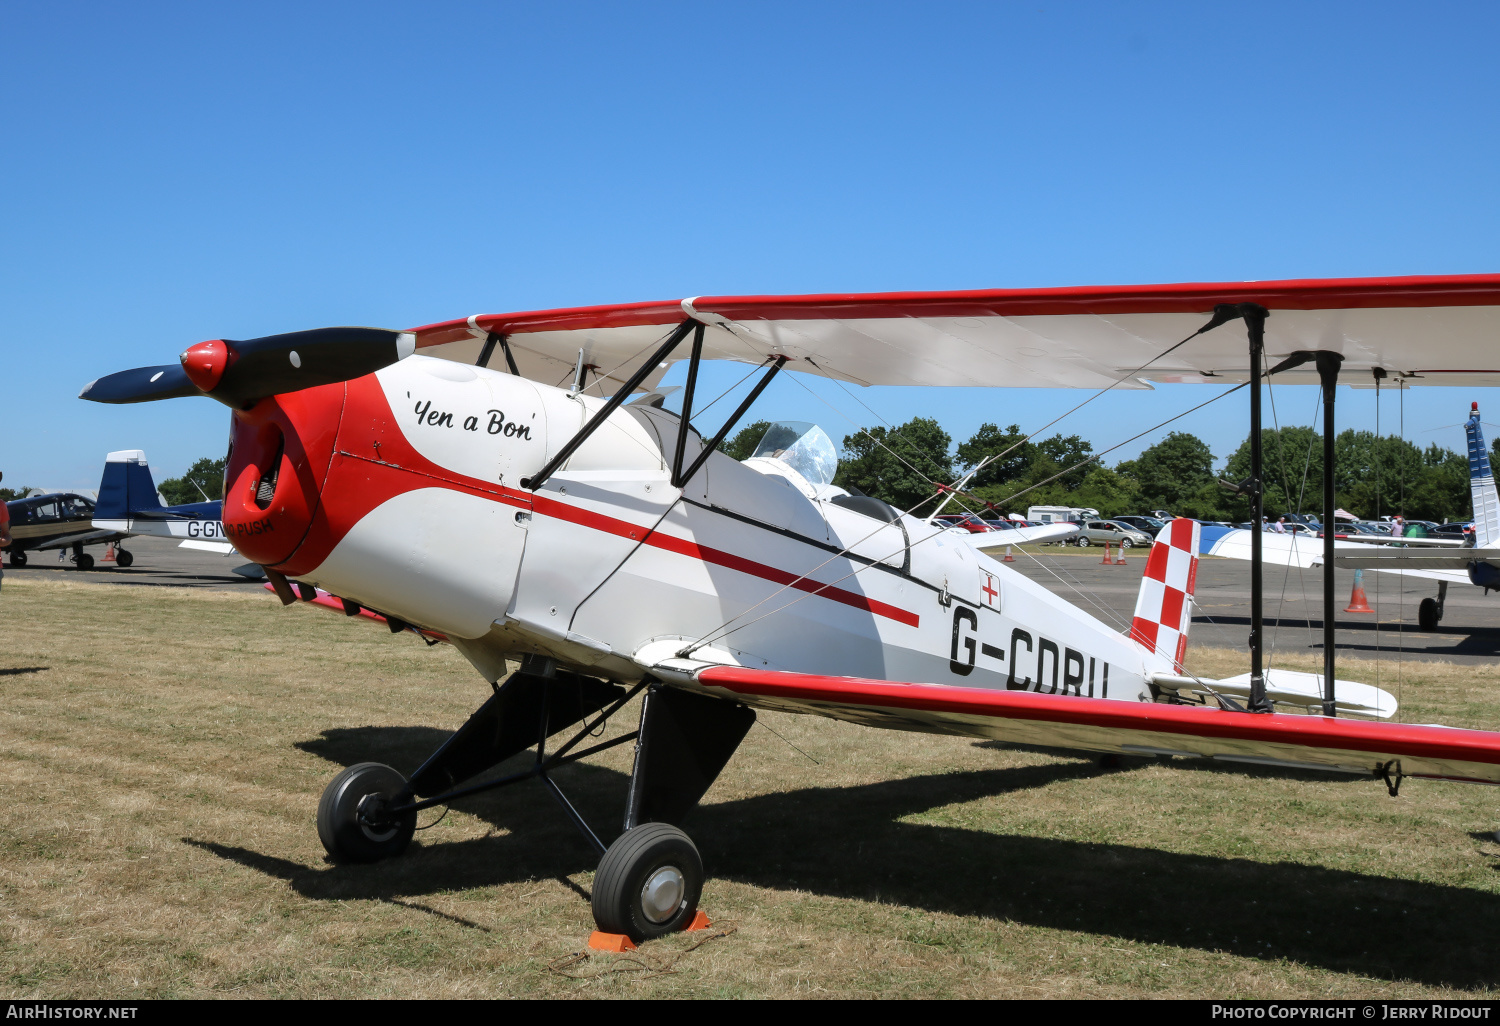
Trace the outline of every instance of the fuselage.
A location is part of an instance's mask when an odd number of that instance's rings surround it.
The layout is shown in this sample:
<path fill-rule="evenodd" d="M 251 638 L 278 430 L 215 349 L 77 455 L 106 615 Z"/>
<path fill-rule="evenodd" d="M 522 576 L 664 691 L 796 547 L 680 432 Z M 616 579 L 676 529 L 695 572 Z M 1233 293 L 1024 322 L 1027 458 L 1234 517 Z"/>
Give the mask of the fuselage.
<path fill-rule="evenodd" d="M 630 682 L 673 657 L 810 673 L 1136 700 L 1150 699 L 1147 676 L 1166 667 L 1130 639 L 969 545 L 963 532 L 938 529 L 907 516 L 875 517 L 837 502 L 842 490 L 814 486 L 778 459 L 738 461 L 714 452 L 684 488 L 672 487 L 670 467 L 680 419 L 646 399 L 622 407 L 535 493 L 522 486 L 605 402 L 490 370 L 413 356 L 373 375 L 265 400 L 236 417 L 223 512 L 226 535 L 248 557 L 372 609 L 445 634 L 490 681 L 500 676 L 506 658 L 536 652 L 582 672 Z M 704 442 L 689 428 L 688 463 Z"/>

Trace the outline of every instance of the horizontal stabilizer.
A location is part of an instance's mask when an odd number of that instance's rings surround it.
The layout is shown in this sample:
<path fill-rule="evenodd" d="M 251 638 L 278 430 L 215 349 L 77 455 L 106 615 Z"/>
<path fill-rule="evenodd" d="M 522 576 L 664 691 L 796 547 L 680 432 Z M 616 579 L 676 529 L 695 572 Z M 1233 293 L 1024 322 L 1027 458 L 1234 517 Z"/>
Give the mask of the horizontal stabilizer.
<path fill-rule="evenodd" d="M 1318 674 L 1282 669 L 1272 669 L 1265 672 L 1267 697 L 1275 703 L 1320 710 L 1323 697 L 1323 676 Z M 1335 678 L 1335 708 L 1341 714 L 1387 719 L 1393 714 L 1397 706 L 1394 696 L 1379 688 L 1365 684 Z M 1248 699 L 1250 692 L 1250 673 L 1223 680 L 1163 675 L 1153 676 L 1152 682 L 1161 688 L 1176 692 L 1216 693 L 1239 699 Z"/>
<path fill-rule="evenodd" d="M 219 553 L 226 556 L 232 554 L 236 551 L 233 545 L 229 543 L 194 540 L 183 540 L 178 547 Z"/>
<path fill-rule="evenodd" d="M 1472 548 L 1441 552 L 1387 551 L 1367 553 L 1336 553 L 1335 564 L 1342 568 L 1383 570 L 1428 569 L 1466 570 L 1470 563 L 1487 561 L 1500 566 L 1500 548 Z"/>
<path fill-rule="evenodd" d="M 1008 529 L 972 536 L 971 543 L 978 551 L 992 555 L 1002 552 L 1006 547 L 1024 544 L 1034 544 L 1060 540 L 1077 534 L 1080 526 L 1075 523 L 1060 523 L 1013 529 Z"/>

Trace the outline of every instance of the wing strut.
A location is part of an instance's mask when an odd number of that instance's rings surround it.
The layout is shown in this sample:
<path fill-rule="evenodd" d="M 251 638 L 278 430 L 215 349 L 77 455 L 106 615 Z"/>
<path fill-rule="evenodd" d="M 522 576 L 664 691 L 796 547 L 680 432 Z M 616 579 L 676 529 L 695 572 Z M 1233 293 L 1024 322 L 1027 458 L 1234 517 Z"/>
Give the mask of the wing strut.
<path fill-rule="evenodd" d="M 520 376 L 519 370 L 505 334 L 491 332 L 487 335 L 476 365 L 482 367 L 487 367 L 497 342 L 503 350 L 510 373 L 516 376 Z"/>
<path fill-rule="evenodd" d="M 686 319 L 674 328 L 661 347 L 639 367 L 598 412 L 580 429 L 536 475 L 520 480 L 521 487 L 536 492 L 608 418 L 636 389 L 649 373 L 671 354 L 697 322 L 692 319 Z"/>
<path fill-rule="evenodd" d="M 767 371 L 745 399 L 726 420 L 713 438 L 707 443 L 694 461 L 685 471 L 680 469 L 691 401 L 691 383 L 684 401 L 684 406 L 674 465 L 673 480 L 674 487 L 682 488 L 701 467 L 770 383 L 789 358 L 783 354 L 773 358 Z M 698 342 L 695 339 L 694 368 L 699 355 Z M 694 369 L 690 367 L 690 384 L 695 377 Z M 700 330 L 697 340 L 702 340 Z"/>
<path fill-rule="evenodd" d="M 1344 358 L 1341 354 L 1329 351 L 1297 351 L 1266 372 L 1268 376 L 1313 360 L 1318 371 L 1323 392 L 1324 429 L 1323 434 L 1323 595 L 1324 683 L 1323 714 L 1331 717 L 1336 715 L 1335 696 L 1335 585 L 1334 576 L 1335 524 L 1334 477 L 1335 398 L 1337 378 Z"/>

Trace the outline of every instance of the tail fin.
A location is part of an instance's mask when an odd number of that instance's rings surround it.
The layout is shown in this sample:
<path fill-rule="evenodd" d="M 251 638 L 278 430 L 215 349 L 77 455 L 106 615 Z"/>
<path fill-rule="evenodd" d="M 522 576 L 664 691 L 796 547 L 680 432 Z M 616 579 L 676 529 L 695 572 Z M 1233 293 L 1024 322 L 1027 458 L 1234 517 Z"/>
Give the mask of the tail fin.
<path fill-rule="evenodd" d="M 1191 618 L 1198 563 L 1199 524 L 1191 519 L 1178 518 L 1169 522 L 1158 534 L 1148 558 L 1129 635 L 1131 639 L 1170 662 L 1176 672 L 1181 672 Z"/>
<path fill-rule="evenodd" d="M 95 519 L 108 520 L 127 520 L 132 513 L 162 508 L 144 451 L 139 450 L 126 450 L 108 453 L 94 515 Z"/>
<path fill-rule="evenodd" d="M 1473 402 L 1466 429 L 1476 547 L 1488 547 L 1500 543 L 1500 504 L 1481 427 L 1478 403 Z"/>

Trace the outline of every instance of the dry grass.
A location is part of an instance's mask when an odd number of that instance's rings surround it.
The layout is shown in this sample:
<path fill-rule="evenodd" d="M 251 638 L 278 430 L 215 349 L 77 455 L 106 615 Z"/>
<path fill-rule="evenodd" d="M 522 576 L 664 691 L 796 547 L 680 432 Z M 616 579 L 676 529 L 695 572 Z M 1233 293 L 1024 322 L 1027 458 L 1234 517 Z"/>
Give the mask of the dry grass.
<path fill-rule="evenodd" d="M 586 899 L 596 858 L 532 785 L 482 796 L 422 834 L 404 859 L 368 868 L 328 865 L 312 826 L 319 791 L 343 764 L 375 758 L 409 771 L 489 690 L 455 652 L 310 609 L 282 610 L 266 596 L 26 582 L 4 588 L 0 774 L 16 805 L 0 827 L 0 981 L 6 996 L 743 996 L 864 995 L 1008 997 L 1495 995 L 1500 934 L 1500 792 L 1412 780 L 1394 800 L 1375 782 L 1148 762 L 1106 773 L 1085 760 L 958 739 L 872 731 L 816 718 L 762 717 L 817 764 L 758 726 L 689 824 L 711 873 L 704 906 L 738 931 L 689 951 L 697 936 L 648 943 L 638 962 L 598 955 L 555 974 L 547 964 L 580 949 L 592 925 Z M 1405 719 L 1500 728 L 1500 699 L 1492 669 L 1425 663 L 1405 667 Z M 598 829 L 614 830 L 622 805 L 628 746 L 559 776 Z M 1194 653 L 1200 673 L 1241 672 L 1244 657 L 1210 650 Z M 1348 662 L 1349 676 L 1373 681 L 1373 666 Z"/>

